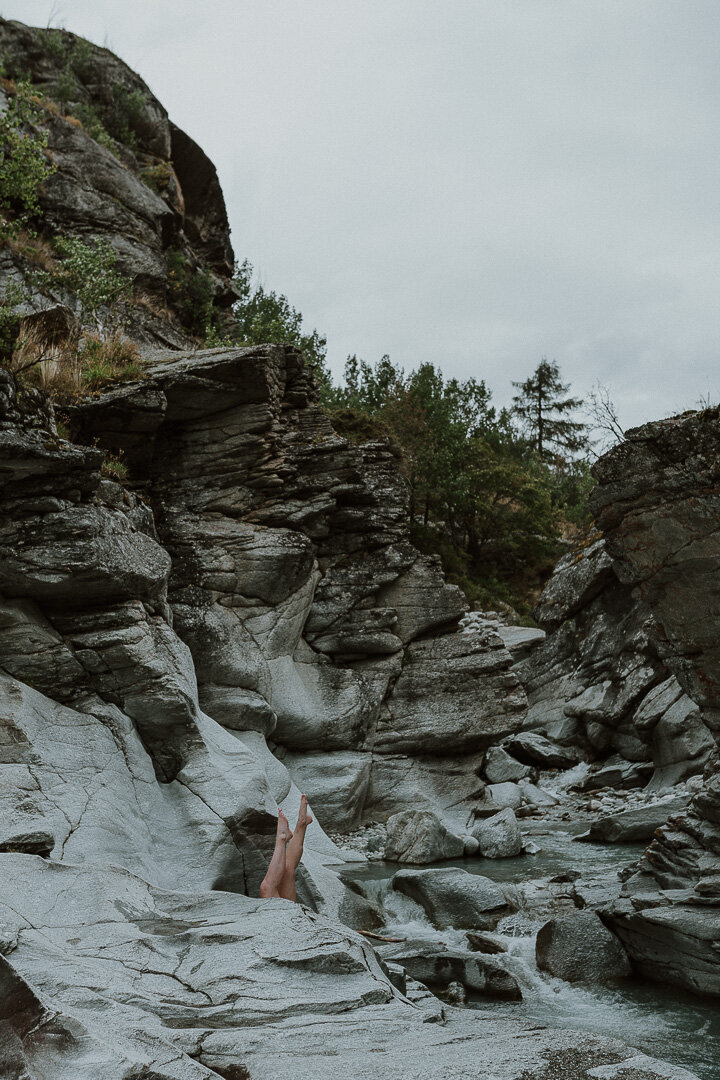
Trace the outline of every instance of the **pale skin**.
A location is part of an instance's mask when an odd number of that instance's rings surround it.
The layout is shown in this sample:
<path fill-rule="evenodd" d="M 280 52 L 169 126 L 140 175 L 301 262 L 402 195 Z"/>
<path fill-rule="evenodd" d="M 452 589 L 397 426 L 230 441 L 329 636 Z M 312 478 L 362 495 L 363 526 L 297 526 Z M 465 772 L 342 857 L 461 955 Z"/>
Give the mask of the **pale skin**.
<path fill-rule="evenodd" d="M 303 793 L 301 797 L 299 812 L 295 830 L 291 831 L 286 817 L 281 808 L 278 813 L 278 821 L 275 848 L 266 873 L 259 890 L 261 898 L 280 897 L 296 901 L 295 874 L 297 866 L 301 860 L 306 829 L 313 820 L 308 811 L 307 798 Z"/>

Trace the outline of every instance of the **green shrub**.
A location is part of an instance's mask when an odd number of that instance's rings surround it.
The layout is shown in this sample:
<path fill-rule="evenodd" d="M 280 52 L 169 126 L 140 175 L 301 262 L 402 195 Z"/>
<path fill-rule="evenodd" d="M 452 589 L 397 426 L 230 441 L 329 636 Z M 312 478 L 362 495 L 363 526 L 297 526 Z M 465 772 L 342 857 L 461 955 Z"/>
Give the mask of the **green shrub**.
<path fill-rule="evenodd" d="M 104 307 L 111 308 L 128 295 L 131 281 L 116 269 L 117 257 L 110 243 L 103 238 L 87 244 L 78 238 L 58 236 L 54 241 L 54 247 L 62 261 L 55 271 L 35 274 L 36 284 L 48 287 L 59 285 L 76 295 L 80 306 L 80 320 L 83 325 L 99 325 L 99 310 Z"/>
<path fill-rule="evenodd" d="M 98 112 L 92 104 L 82 103 L 75 107 L 74 112 L 75 116 L 81 123 L 83 128 L 89 136 L 112 153 L 116 152 L 115 142 L 107 130 Z"/>
<path fill-rule="evenodd" d="M 134 149 L 137 143 L 137 135 L 142 119 L 146 103 L 146 98 L 142 91 L 138 88 L 132 91 L 121 85 L 117 85 L 112 87 L 112 102 L 103 108 L 102 117 L 105 127 L 111 136 L 129 148 Z"/>
<path fill-rule="evenodd" d="M 155 165 L 151 166 L 147 166 L 140 170 L 140 177 L 147 186 L 156 193 L 160 194 L 168 189 L 173 173 L 171 162 L 163 161 Z"/>
<path fill-rule="evenodd" d="M 91 42 L 82 38 L 76 38 L 67 52 L 67 64 L 74 74 L 81 80 L 86 81 L 93 75 L 93 60 L 94 48 Z"/>
<path fill-rule="evenodd" d="M 103 476 L 119 481 L 127 480 L 129 473 L 126 463 L 121 460 L 122 455 L 122 451 L 118 451 L 117 455 L 107 451 L 101 468 L 101 472 Z"/>
<path fill-rule="evenodd" d="M 24 82 L 13 87 L 7 81 L 8 101 L 6 110 L 0 117 L 0 243 L 16 236 L 20 230 L 27 227 L 38 209 L 38 188 L 55 170 L 55 166 L 46 158 L 47 132 L 34 128 L 41 116 L 41 110 L 34 100 L 31 87 Z"/>
<path fill-rule="evenodd" d="M 233 346 L 235 343 L 232 337 L 228 335 L 222 335 L 217 327 L 214 323 L 210 322 L 206 325 L 204 337 L 204 346 L 207 348 L 227 348 Z"/>
<path fill-rule="evenodd" d="M 310 333 L 302 333 L 303 315 L 293 307 L 285 296 L 270 290 L 253 281 L 254 273 L 253 266 L 246 260 L 241 264 L 236 264 L 233 283 L 239 294 L 239 299 L 233 308 L 237 328 L 235 340 L 249 344 L 284 343 L 295 345 L 301 350 L 318 383 L 322 400 L 330 390 L 330 378 L 326 366 L 326 338 L 315 329 Z"/>
<path fill-rule="evenodd" d="M 365 413 L 351 408 L 328 410 L 328 416 L 335 432 L 353 444 L 361 444 L 366 442 L 387 439 L 391 437 L 392 433 L 388 425 L 379 417 L 372 417 Z"/>
<path fill-rule="evenodd" d="M 48 54 L 61 63 L 66 63 L 69 51 L 69 40 L 63 35 L 63 31 L 51 28 L 48 28 L 43 31 L 43 39 L 44 47 Z"/>
<path fill-rule="evenodd" d="M 193 268 L 186 256 L 176 249 L 169 249 L 167 256 L 169 287 L 169 300 L 183 325 L 193 334 L 206 339 L 211 328 L 217 329 L 217 313 L 213 307 L 214 291 L 212 279 L 205 271 Z"/>
<path fill-rule="evenodd" d="M 77 92 L 77 84 L 76 80 L 70 72 L 66 70 L 61 73 L 56 84 L 54 92 L 55 100 L 66 109 L 70 101 L 76 100 Z"/>

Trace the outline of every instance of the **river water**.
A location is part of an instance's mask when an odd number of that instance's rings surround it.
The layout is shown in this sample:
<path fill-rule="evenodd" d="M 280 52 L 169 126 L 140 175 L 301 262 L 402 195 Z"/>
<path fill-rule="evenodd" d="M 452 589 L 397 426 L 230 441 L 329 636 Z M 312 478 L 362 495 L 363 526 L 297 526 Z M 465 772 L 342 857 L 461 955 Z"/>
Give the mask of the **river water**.
<path fill-rule="evenodd" d="M 703 1080 L 720 1080 L 720 1004 L 699 998 L 673 987 L 630 979 L 611 986 L 580 987 L 540 972 L 535 965 L 535 934 L 549 914 L 530 911 L 507 917 L 497 929 L 508 949 L 507 954 L 492 957 L 513 973 L 522 988 L 523 1002 L 494 1001 L 478 996 L 467 1005 L 491 1016 L 505 1015 L 550 1027 L 591 1032 L 619 1039 L 650 1055 L 690 1069 Z M 586 877 L 610 876 L 639 857 L 642 847 L 574 843 L 571 828 L 537 824 L 530 837 L 541 850 L 537 855 L 502 860 L 466 859 L 435 864 L 444 867 L 457 866 L 505 884 L 527 882 L 574 870 Z M 397 864 L 373 861 L 349 866 L 345 873 L 359 881 L 384 905 L 388 918 L 386 933 L 390 936 L 441 941 L 452 947 L 467 948 L 467 940 L 463 931 L 438 931 L 430 925 L 421 907 L 389 887 L 390 878 L 399 868 Z"/>

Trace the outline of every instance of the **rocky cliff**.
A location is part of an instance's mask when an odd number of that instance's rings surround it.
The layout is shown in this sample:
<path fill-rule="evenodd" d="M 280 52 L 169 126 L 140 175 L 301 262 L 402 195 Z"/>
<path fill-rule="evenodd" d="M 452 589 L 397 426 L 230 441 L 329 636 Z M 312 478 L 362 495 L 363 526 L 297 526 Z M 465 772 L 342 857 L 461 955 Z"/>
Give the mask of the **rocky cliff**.
<path fill-rule="evenodd" d="M 720 650 L 717 633 L 720 602 L 718 588 L 720 487 L 720 418 L 717 408 L 647 425 L 630 433 L 627 441 L 599 462 L 594 503 L 619 578 L 631 588 L 634 596 L 653 613 L 656 650 L 688 697 L 695 702 L 716 741 L 720 727 Z M 640 872 L 627 883 L 628 900 L 613 912 L 613 923 L 630 948 L 640 970 L 659 978 L 668 978 L 690 988 L 720 993 L 720 975 L 715 948 L 720 929 L 717 898 L 720 893 L 720 780 L 717 748 L 704 765 L 704 785 L 687 811 L 673 817 L 658 831 L 645 856 Z"/>
<path fill-rule="evenodd" d="M 46 154 L 56 169 L 40 190 L 40 242 L 24 236 L 17 242 L 0 248 L 0 286 L 4 292 L 12 282 L 25 288 L 27 311 L 40 311 L 54 301 L 78 309 L 75 296 L 55 283 L 38 286 L 37 269 L 48 264 L 41 240 L 60 234 L 90 242 L 107 240 L 117 257 L 117 268 L 132 281 L 133 289 L 123 312 L 123 330 L 130 338 L 146 346 L 182 348 L 196 343 L 193 335 L 204 328 L 194 323 L 183 287 L 191 282 L 189 298 L 198 300 L 198 283 L 207 292 L 203 300 L 221 315 L 237 296 L 230 281 L 234 260 L 225 205 L 216 170 L 200 147 L 169 120 L 167 112 L 144 81 L 114 54 L 64 30 L 34 28 L 0 18 L 0 55 L 9 93 L 14 81 L 29 80 L 40 108 L 40 123 L 48 138 Z M 0 88 L 0 112 L 6 95 Z"/>
<path fill-rule="evenodd" d="M 718 751 L 718 565 L 718 471 L 720 423 L 716 409 L 653 423 L 627 433 L 626 441 L 601 458 L 595 467 L 598 484 L 592 496 L 599 530 L 585 547 L 561 560 L 540 601 L 536 614 L 549 636 L 518 669 L 530 702 L 524 725 L 581 750 L 597 762 L 579 785 L 586 790 L 645 787 L 659 793 L 694 776 L 693 799 L 674 800 L 668 822 L 657 828 L 639 867 L 627 880 L 622 894 L 602 914 L 622 939 L 639 973 L 701 993 L 720 994 L 720 971 L 712 944 L 720 931 L 717 903 L 720 862 Z M 592 836 L 632 835 L 633 820 L 593 828 Z"/>
<path fill-rule="evenodd" d="M 534 615 L 548 636 L 518 668 L 530 704 L 523 727 L 542 732 L 565 746 L 578 747 L 596 765 L 584 782 L 584 789 L 648 787 L 659 792 L 701 772 L 716 748 L 703 705 L 684 691 L 666 661 L 652 607 L 618 576 L 617 562 L 609 555 L 606 539 L 595 532 L 584 546 L 562 558 L 540 599 Z"/>
<path fill-rule="evenodd" d="M 314 390 L 299 354 L 286 347 L 177 356 L 150 369 L 142 382 L 103 394 L 76 407 L 71 415 L 77 438 L 124 455 L 134 482 L 152 509 L 161 540 L 172 561 L 167 597 L 174 627 L 192 654 L 202 709 L 233 731 L 254 731 L 267 737 L 329 826 L 348 828 L 366 819 L 381 820 L 412 803 L 441 810 L 462 830 L 483 787 L 478 778 L 484 748 L 520 727 L 526 699 L 501 638 L 489 632 L 469 635 L 452 632 L 467 607 L 461 592 L 443 581 L 436 559 L 419 556 L 408 541 L 405 486 L 390 447 L 376 443 L 354 446 L 337 437 L 313 398 Z M 161 779 L 172 779 L 184 763 L 180 728 L 161 726 L 153 709 L 152 730 L 136 717 Z"/>

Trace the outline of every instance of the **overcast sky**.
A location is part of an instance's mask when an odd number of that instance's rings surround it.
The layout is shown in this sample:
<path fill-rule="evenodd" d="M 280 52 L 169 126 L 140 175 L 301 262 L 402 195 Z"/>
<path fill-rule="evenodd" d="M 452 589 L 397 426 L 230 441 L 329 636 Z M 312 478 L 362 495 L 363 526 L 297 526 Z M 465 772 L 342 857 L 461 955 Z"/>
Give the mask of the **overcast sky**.
<path fill-rule="evenodd" d="M 140 73 L 179 125 L 198 141 L 217 165 L 227 202 L 236 256 L 252 261 L 266 286 L 286 294 L 307 323 L 327 334 L 330 365 L 339 374 L 350 351 L 373 362 L 386 352 L 407 368 L 432 360 L 447 374 L 485 379 L 500 404 L 510 400 L 510 381 L 526 378 L 543 355 L 556 359 L 574 392 L 585 394 L 597 380 L 609 387 L 625 426 L 691 407 L 702 397 L 720 398 L 720 138 L 719 0 L 260 0 L 0 0 L 1 15 L 36 25 L 62 26 L 112 49 Z"/>

